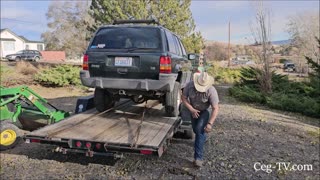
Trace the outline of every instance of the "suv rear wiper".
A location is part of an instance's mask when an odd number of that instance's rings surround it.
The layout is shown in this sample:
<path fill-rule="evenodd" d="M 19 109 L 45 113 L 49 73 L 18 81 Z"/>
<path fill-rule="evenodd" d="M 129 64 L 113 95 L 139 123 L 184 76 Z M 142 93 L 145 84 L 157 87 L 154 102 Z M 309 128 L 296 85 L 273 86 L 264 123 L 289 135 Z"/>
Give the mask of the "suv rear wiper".
<path fill-rule="evenodd" d="M 134 48 L 129 48 L 128 47 L 127 52 L 131 52 L 137 50 L 153 50 L 157 48 L 144 48 L 132 47 Z"/>

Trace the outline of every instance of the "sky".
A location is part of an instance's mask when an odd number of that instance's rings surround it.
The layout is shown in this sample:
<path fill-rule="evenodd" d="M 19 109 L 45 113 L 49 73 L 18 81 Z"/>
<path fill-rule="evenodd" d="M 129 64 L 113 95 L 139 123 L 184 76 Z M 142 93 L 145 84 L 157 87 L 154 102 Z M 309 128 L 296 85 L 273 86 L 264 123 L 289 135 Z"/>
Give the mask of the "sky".
<path fill-rule="evenodd" d="M 231 31 L 231 43 L 252 43 L 253 40 L 250 29 L 250 23 L 254 22 L 254 10 L 252 1 L 245 1 L 213 0 L 209 1 L 199 0 L 193 0 L 190 8 L 196 24 L 196 30 L 201 32 L 204 38 L 208 40 L 227 42 L 228 40 L 228 24 L 230 21 Z M 51 2 L 50 0 L 39 0 L 35 1 L 23 0 L 1 0 L 1 20 L 0 25 L 1 29 L 8 28 L 17 34 L 25 37 L 30 40 L 41 40 L 41 34 L 47 30 L 47 22 L 46 13 Z M 289 35 L 286 31 L 287 18 L 298 13 L 302 13 L 308 11 L 314 11 L 319 13 L 319 9 L 320 5 L 318 0 L 308 0 L 300 1 L 296 0 L 286 1 L 279 0 L 273 1 L 264 1 L 265 6 L 271 10 L 271 17 L 272 41 L 290 39 Z"/>

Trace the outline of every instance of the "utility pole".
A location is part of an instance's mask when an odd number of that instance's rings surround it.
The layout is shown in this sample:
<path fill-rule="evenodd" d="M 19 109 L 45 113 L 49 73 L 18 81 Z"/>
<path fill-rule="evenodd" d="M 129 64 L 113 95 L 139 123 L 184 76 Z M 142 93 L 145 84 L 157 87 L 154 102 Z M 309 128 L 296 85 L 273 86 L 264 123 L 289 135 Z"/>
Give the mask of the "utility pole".
<path fill-rule="evenodd" d="M 229 68 L 231 64 L 230 61 L 230 20 L 229 22 L 229 29 L 228 33 L 229 31 L 228 36 L 228 66 Z"/>

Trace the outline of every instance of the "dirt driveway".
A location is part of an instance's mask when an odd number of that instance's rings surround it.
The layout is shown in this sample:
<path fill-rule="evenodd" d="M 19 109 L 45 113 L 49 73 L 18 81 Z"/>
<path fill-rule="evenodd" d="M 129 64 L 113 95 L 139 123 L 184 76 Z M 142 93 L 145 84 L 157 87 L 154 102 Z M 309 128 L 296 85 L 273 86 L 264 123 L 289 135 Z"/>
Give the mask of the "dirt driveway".
<path fill-rule="evenodd" d="M 63 155 L 52 152 L 53 146 L 49 145 L 29 144 L 20 143 L 16 148 L 1 152 L 1 162 L 0 173 L 1 179 L 318 179 L 320 175 L 319 162 L 319 119 L 314 119 L 295 114 L 272 110 L 257 106 L 239 103 L 226 95 L 227 87 L 221 86 L 217 88 L 221 99 L 220 112 L 212 133 L 210 133 L 205 146 L 205 166 L 199 169 L 193 168 L 191 164 L 193 153 L 193 142 L 189 140 L 173 139 L 171 145 L 161 158 L 129 154 L 125 154 L 122 159 L 116 159 L 105 157 L 96 157 L 90 158 L 77 154 L 71 154 Z M 50 97 L 51 91 L 47 88 L 46 95 L 40 94 L 51 99 L 51 102 L 67 110 L 73 110 L 76 97 L 82 94 L 77 94 L 72 97 Z"/>

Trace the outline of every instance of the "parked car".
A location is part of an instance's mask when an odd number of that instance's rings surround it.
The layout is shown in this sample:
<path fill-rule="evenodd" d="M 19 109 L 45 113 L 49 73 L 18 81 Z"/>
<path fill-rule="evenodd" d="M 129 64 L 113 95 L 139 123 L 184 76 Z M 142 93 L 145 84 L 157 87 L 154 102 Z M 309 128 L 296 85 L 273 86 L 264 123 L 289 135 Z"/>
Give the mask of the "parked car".
<path fill-rule="evenodd" d="M 296 71 L 295 64 L 293 63 L 285 63 L 283 69 L 285 70 L 283 71 L 292 72 L 290 71 L 295 72 Z"/>
<path fill-rule="evenodd" d="M 82 84 L 86 86 L 95 88 L 94 99 L 97 111 L 103 111 L 114 106 L 115 101 L 117 101 L 121 98 L 129 98 L 138 104 L 150 99 L 158 100 L 165 106 L 165 110 L 168 116 L 177 116 L 179 112 L 178 109 L 180 102 L 180 90 L 192 77 L 191 69 L 182 71 L 183 64 L 195 59 L 195 54 L 187 54 L 185 49 L 179 37 L 153 20 L 128 20 L 124 21 L 118 21 L 111 25 L 101 27 L 97 30 L 86 51 L 83 60 L 83 69 L 80 74 Z M 142 25 L 136 23 L 147 23 L 148 25 Z M 149 25 L 153 22 L 158 25 Z"/>
<path fill-rule="evenodd" d="M 6 56 L 6 59 L 10 61 L 16 61 L 25 60 L 38 61 L 42 58 L 42 54 L 39 51 L 35 50 L 21 50 L 14 54 L 10 54 Z"/>

